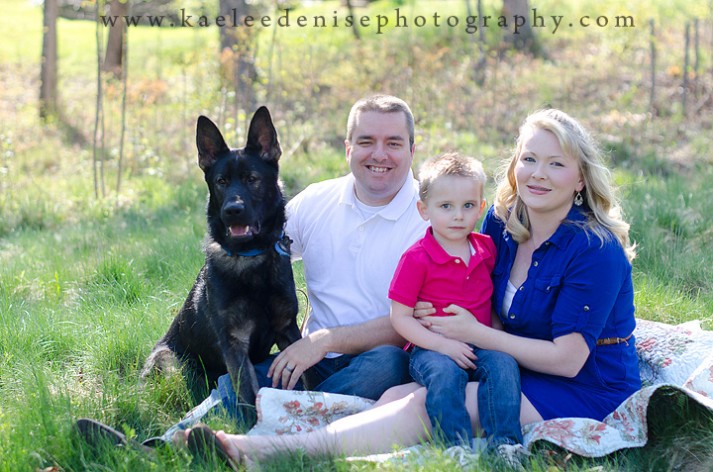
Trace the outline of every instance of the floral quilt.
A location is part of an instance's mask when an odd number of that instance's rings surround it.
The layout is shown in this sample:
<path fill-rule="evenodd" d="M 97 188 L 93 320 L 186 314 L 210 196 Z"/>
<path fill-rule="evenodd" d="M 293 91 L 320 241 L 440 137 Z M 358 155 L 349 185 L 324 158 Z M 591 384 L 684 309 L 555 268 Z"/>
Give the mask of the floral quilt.
<path fill-rule="evenodd" d="M 638 319 L 635 334 L 642 379 L 644 387 L 630 397 L 602 422 L 584 418 L 560 418 L 528 425 L 523 429 L 525 444 L 528 448 L 538 441 L 548 441 L 581 456 L 600 457 L 621 449 L 644 446 L 648 440 L 647 418 L 649 414 L 649 403 L 654 395 L 686 396 L 713 412 L 713 332 L 703 330 L 697 320 L 675 326 Z M 362 398 L 317 392 L 298 392 L 265 388 L 260 390 L 257 401 L 258 423 L 248 434 L 289 434 L 307 432 L 324 426 L 334 420 L 370 408 L 373 402 Z"/>

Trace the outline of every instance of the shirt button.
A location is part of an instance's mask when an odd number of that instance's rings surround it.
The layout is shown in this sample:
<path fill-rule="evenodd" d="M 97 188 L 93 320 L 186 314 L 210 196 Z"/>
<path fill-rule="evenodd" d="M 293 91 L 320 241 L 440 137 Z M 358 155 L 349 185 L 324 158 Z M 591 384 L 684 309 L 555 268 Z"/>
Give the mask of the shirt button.
<path fill-rule="evenodd" d="M 455 259 L 455 263 L 458 264 L 461 262 L 460 259 Z"/>
<path fill-rule="evenodd" d="M 590 309 L 588 305 L 585 305 L 583 308 L 584 311 L 586 312 L 590 311 Z"/>
<path fill-rule="evenodd" d="M 534 261 L 533 264 L 534 267 L 538 267 L 539 263 L 538 261 Z"/>
<path fill-rule="evenodd" d="M 549 292 L 550 292 L 551 288 L 549 285 L 547 288 L 546 286 L 546 291 Z"/>
<path fill-rule="evenodd" d="M 520 286 L 518 290 L 521 291 L 525 290 L 524 289 L 524 286 Z"/>
<path fill-rule="evenodd" d="M 515 319 L 516 317 L 517 316 L 513 313 L 512 312 L 509 316 L 510 319 Z"/>

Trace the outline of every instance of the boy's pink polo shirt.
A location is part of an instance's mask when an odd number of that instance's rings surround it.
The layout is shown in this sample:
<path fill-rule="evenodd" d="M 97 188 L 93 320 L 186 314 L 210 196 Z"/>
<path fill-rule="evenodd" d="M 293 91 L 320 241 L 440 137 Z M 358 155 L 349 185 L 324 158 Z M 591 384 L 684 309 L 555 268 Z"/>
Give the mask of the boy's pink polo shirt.
<path fill-rule="evenodd" d="M 495 263 L 496 249 L 490 237 L 479 233 L 471 233 L 468 239 L 475 251 L 466 267 L 461 258 L 449 255 L 435 239 L 429 226 L 425 236 L 410 247 L 402 256 L 396 269 L 389 291 L 389 298 L 406 306 L 414 307 L 417 301 L 427 301 L 432 303 L 436 309 L 436 316 L 450 316 L 442 309 L 453 303 L 470 311 L 484 325 L 491 326 L 491 299 L 493 288 L 491 273 Z"/>

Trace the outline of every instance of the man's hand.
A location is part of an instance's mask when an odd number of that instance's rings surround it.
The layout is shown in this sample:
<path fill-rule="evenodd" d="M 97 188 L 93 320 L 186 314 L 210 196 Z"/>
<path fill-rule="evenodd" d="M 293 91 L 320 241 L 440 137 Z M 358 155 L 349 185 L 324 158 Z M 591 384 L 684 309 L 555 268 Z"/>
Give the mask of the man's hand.
<path fill-rule="evenodd" d="M 444 337 L 438 346 L 437 351 L 448 356 L 460 367 L 464 369 L 476 369 L 474 362 L 477 358 L 472 349 L 468 344 Z"/>
<path fill-rule="evenodd" d="M 328 352 L 324 346 L 327 334 L 325 330 L 318 330 L 295 342 L 279 353 L 271 365 L 268 371 L 268 377 L 272 379 L 272 387 L 276 388 L 280 383 L 284 389 L 293 389 L 303 373 L 308 369 L 322 360 Z"/>

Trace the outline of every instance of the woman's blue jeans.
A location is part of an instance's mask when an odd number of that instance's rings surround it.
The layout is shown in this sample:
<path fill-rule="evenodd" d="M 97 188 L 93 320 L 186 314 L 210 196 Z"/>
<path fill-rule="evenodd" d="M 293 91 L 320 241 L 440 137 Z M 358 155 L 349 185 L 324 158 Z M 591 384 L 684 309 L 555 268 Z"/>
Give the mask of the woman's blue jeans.
<path fill-rule="evenodd" d="M 523 442 L 520 421 L 521 399 L 520 372 L 518 364 L 510 355 L 497 351 L 484 350 L 474 347 L 476 370 L 466 370 L 461 368 L 448 356 L 440 353 L 415 347 L 411 354 L 410 373 L 415 381 L 427 388 L 426 407 L 433 429 L 435 438 L 444 442 L 446 446 L 469 444 L 473 435 L 470 419 L 465 404 L 465 394 L 466 384 L 470 381 L 479 382 L 477 399 L 480 422 L 490 446 L 496 447 L 501 444 L 518 444 Z"/>

